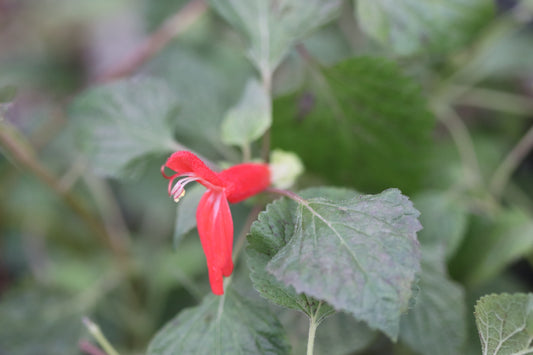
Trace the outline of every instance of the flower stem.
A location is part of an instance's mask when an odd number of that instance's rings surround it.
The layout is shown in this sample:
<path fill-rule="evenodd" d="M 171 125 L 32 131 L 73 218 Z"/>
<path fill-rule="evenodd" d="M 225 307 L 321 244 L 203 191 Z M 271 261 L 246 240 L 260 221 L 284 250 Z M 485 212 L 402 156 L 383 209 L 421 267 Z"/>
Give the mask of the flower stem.
<path fill-rule="evenodd" d="M 242 160 L 243 162 L 247 162 L 251 160 L 252 156 L 251 147 L 249 143 L 245 144 L 244 143 L 241 147 L 242 151 Z"/>
<path fill-rule="evenodd" d="M 308 205 L 307 201 L 306 201 L 301 197 L 295 193 L 289 190 L 280 189 L 278 188 L 270 187 L 264 190 L 267 192 L 273 193 L 277 194 L 282 195 L 291 199 L 301 204 Z"/>
<path fill-rule="evenodd" d="M 86 317 L 83 317 L 82 321 L 88 330 L 98 343 L 108 355 L 120 355 L 115 349 L 109 342 L 101 331 L 99 326 Z"/>

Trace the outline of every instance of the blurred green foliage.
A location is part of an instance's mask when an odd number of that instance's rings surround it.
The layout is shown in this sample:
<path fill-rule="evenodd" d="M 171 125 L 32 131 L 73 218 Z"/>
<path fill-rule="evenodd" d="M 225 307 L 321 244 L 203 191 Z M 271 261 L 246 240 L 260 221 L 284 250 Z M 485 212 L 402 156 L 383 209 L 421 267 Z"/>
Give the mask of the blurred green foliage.
<path fill-rule="evenodd" d="M 231 12 L 247 4 L 242 1 L 211 1 L 198 19 L 128 77 L 104 85 L 97 81 L 136 50 L 164 21 L 189 3 L 183 0 L 87 1 L 58 0 L 30 1 L 0 1 L 0 313 L 0 354 L 81 354 L 79 340 L 94 341 L 80 320 L 86 315 L 99 324 L 108 339 L 122 354 L 144 354 L 155 334 L 172 318 L 190 320 L 191 313 L 182 309 L 195 307 L 211 317 L 219 310 L 201 298 L 209 292 L 205 263 L 190 210 L 176 218 L 176 206 L 166 193 L 167 182 L 158 170 L 172 149 L 191 148 L 214 164 L 238 163 L 242 156 L 238 148 L 223 144 L 220 127 L 227 111 L 238 105 L 247 81 L 272 73 L 273 124 L 270 130 L 271 146 L 297 151 L 307 169 L 298 186 L 342 185 L 368 194 L 398 186 L 421 212 L 422 267 L 417 284 L 419 300 L 401 322 L 399 344 L 393 344 L 363 324 L 337 314 L 318 328 L 316 353 L 425 354 L 431 346 L 442 354 L 479 354 L 473 314 L 475 299 L 492 292 L 533 291 L 533 163 L 531 131 L 533 115 L 533 12 L 529 1 L 521 1 L 509 11 L 498 10 L 498 1 L 441 1 L 434 9 L 415 1 L 334 1 L 332 7 L 306 7 L 306 1 L 270 1 L 257 12 Z M 296 315 L 286 311 L 280 317 L 284 332 L 267 307 L 248 283 L 236 283 L 228 300 L 230 332 L 239 332 L 253 317 L 270 320 L 277 328 L 259 339 L 279 353 L 287 352 L 286 339 L 298 353 L 306 336 Z M 237 235 L 245 228 L 251 204 L 233 207 Z M 239 314 L 237 303 L 243 299 L 256 313 Z M 267 41 L 255 26 L 261 22 L 272 35 Z M 252 156 L 261 156 L 261 142 L 251 143 Z M 157 348 L 168 331 L 162 331 L 151 349 Z M 239 260 L 238 274 L 248 279 L 247 271 Z"/>

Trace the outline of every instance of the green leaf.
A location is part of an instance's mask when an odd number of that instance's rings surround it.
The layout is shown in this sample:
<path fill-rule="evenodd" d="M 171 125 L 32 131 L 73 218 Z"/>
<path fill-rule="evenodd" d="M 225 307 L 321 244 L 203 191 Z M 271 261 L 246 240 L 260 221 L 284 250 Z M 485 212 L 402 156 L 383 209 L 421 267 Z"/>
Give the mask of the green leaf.
<path fill-rule="evenodd" d="M 265 305 L 251 299 L 242 296 L 230 288 L 226 292 L 224 296 L 207 295 L 199 306 L 185 310 L 158 332 L 151 342 L 147 351 L 148 355 L 177 354 L 288 354 L 289 350 L 282 327 L 277 319 Z"/>
<path fill-rule="evenodd" d="M 369 35 L 397 54 L 402 55 L 411 55 L 418 52 L 436 49 L 454 49 L 465 42 L 469 37 L 473 29 L 493 14 L 493 4 L 485 0 L 436 0 L 428 1 L 406 0 L 357 0 L 356 5 L 356 15 L 362 29 Z"/>
<path fill-rule="evenodd" d="M 269 94 L 261 84 L 256 79 L 250 79 L 247 84 L 240 100 L 235 106 L 226 113 L 221 127 L 222 141 L 227 144 L 231 145 L 246 146 L 262 136 L 270 127 L 272 122 L 271 111 L 271 107 Z"/>
<path fill-rule="evenodd" d="M 446 275 L 444 254 L 440 252 L 432 252 L 423 248 L 423 257 L 419 282 L 418 283 L 419 291 L 417 295 L 415 304 L 402 319 L 400 330 L 400 340 L 406 343 L 413 349 L 422 354 L 431 349 L 431 354 L 440 355 L 453 355 L 461 353 L 466 339 L 467 324 L 466 319 L 466 307 L 464 291 L 461 285 L 453 281 Z"/>
<path fill-rule="evenodd" d="M 78 353 L 78 342 L 84 333 L 84 329 L 81 320 L 84 310 L 80 306 L 79 301 L 68 293 L 58 290 L 34 285 L 18 289 L 14 289 L 2 296 L 2 301 L 0 305 L 0 353 L 14 355 L 38 354 L 49 355 L 69 355 Z"/>
<path fill-rule="evenodd" d="M 76 129 L 79 136 L 82 152 L 86 154 L 96 171 L 100 174 L 107 176 L 122 176 L 127 175 L 131 168 L 143 158 L 148 155 L 175 150 L 179 146 L 173 139 L 175 122 L 178 108 L 176 95 L 170 90 L 164 82 L 151 78 L 142 78 L 119 81 L 90 89 L 77 97 L 69 111 L 70 118 L 74 120 Z"/>
<path fill-rule="evenodd" d="M 342 2 L 338 0 L 331 0 L 326 2 L 319 0 L 298 0 L 286 1 L 264 0 L 209 0 L 210 4 L 233 26 L 246 36 L 249 46 L 248 54 L 253 63 L 263 75 L 271 75 L 274 70 L 295 41 L 300 40 L 315 29 L 330 21 L 338 14 Z"/>
<path fill-rule="evenodd" d="M 293 287 L 286 285 L 265 269 L 269 262 L 281 249 L 287 245 L 290 239 L 295 232 L 294 216 L 296 204 L 290 201 L 279 200 L 267 205 L 265 212 L 260 214 L 257 221 L 253 223 L 248 238 L 248 247 L 246 251 L 251 280 L 255 289 L 265 298 L 280 306 L 300 311 L 311 317 L 314 314 L 318 305 L 319 301 L 305 295 L 297 293 Z M 358 194 L 347 189 L 327 188 L 321 188 L 321 192 L 332 199 L 350 197 L 354 198 Z M 306 193 L 312 195 L 315 190 L 309 189 Z"/>
<path fill-rule="evenodd" d="M 413 202 L 417 209 L 421 212 L 420 221 L 424 228 L 418 233 L 418 237 L 421 244 L 425 246 L 437 247 L 443 246 L 448 257 L 454 254 L 458 246 L 461 242 L 466 232 L 468 211 L 465 205 L 461 201 L 459 197 L 449 193 L 434 191 L 427 191 L 414 197 Z"/>
<path fill-rule="evenodd" d="M 482 347 L 483 355 L 506 355 L 529 354 L 533 353 L 532 340 L 533 342 L 533 294 L 515 293 L 517 294 L 494 294 L 482 297 L 477 303 L 475 307 L 476 324 L 478 329 Z"/>
<path fill-rule="evenodd" d="M 237 101 L 238 97 L 251 73 L 252 69 L 242 54 L 228 46 L 214 46 L 209 42 L 203 46 L 208 48 L 199 53 L 192 50 L 179 43 L 169 47 L 149 64 L 147 71 L 151 74 L 166 81 L 179 98 L 179 117 L 176 123 L 176 136 L 179 142 L 197 152 L 213 160 L 222 158 L 231 161 L 236 161 L 240 158 L 236 153 L 221 142 L 220 126 L 225 113 Z"/>
<path fill-rule="evenodd" d="M 274 103 L 274 121 L 272 129 L 273 146 L 297 153 L 302 159 L 307 170 L 320 174 L 334 183 L 353 185 L 364 191 L 380 191 L 391 186 L 397 186 L 404 190 L 411 191 L 418 188 L 427 170 L 426 163 L 431 151 L 430 141 L 434 120 L 427 109 L 425 101 L 417 84 L 403 74 L 394 63 L 382 58 L 358 57 L 343 62 L 333 67 L 323 70 L 321 78 L 298 94 L 278 99 Z"/>
<path fill-rule="evenodd" d="M 201 198 L 205 192 L 205 187 L 199 184 L 187 188 L 185 196 L 182 197 L 177 205 L 176 214 L 176 221 L 174 233 L 174 245 L 177 246 L 181 241 L 184 235 L 196 228 L 196 210 Z"/>
<path fill-rule="evenodd" d="M 284 199 L 274 202 L 253 226 L 251 248 L 263 251 L 263 258 L 272 256 L 265 269 L 285 285 L 294 287 L 296 294 L 302 293 L 331 304 L 335 309 L 350 312 L 356 319 L 365 321 L 371 327 L 383 331 L 393 340 L 398 335 L 400 315 L 406 310 L 411 293 L 411 285 L 419 266 L 419 250 L 415 232 L 421 228 L 417 218 L 419 214 L 412 206 L 411 202 L 396 189 L 390 189 L 378 195 L 359 195 L 354 192 L 346 194 L 344 189 L 331 189 L 311 189 L 302 194 L 305 199 L 298 204 Z M 266 260 L 256 260 L 253 253 L 250 258 L 250 265 L 263 264 Z M 258 289 L 265 297 L 273 299 L 266 289 Z M 292 294 L 282 300 L 288 304 Z"/>
<path fill-rule="evenodd" d="M 485 217 L 479 217 L 473 218 L 472 228 L 458 252 L 451 261 L 451 270 L 453 275 L 470 285 L 477 285 L 485 282 L 499 273 L 507 266 L 533 250 L 533 222 L 529 216 L 519 209 L 509 209 L 499 213 L 492 220 Z"/>

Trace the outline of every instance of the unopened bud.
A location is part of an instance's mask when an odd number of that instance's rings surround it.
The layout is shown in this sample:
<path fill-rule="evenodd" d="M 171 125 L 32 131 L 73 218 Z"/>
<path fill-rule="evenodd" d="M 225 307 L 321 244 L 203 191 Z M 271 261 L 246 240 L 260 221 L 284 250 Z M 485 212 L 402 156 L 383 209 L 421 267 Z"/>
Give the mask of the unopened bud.
<path fill-rule="evenodd" d="M 271 181 L 274 186 L 281 189 L 286 189 L 292 186 L 296 180 L 304 171 L 304 167 L 299 157 L 294 153 L 276 149 L 271 152 L 270 159 Z"/>

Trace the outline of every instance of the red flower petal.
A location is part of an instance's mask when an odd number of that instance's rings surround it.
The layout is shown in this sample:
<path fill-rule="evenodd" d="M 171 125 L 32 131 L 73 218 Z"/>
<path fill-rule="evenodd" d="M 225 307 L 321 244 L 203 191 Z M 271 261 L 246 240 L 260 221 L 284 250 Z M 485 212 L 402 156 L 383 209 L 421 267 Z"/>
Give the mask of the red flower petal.
<path fill-rule="evenodd" d="M 172 154 L 166 161 L 165 166 L 181 174 L 189 173 L 193 173 L 195 176 L 200 178 L 215 186 L 221 187 L 225 186 L 223 180 L 219 178 L 217 173 L 213 171 L 208 167 L 194 154 L 188 151 L 179 151 Z M 199 182 L 202 183 L 201 179 Z"/>
<path fill-rule="evenodd" d="M 219 173 L 220 178 L 224 179 L 226 186 L 226 195 L 230 203 L 236 203 L 248 198 L 262 191 L 270 185 L 270 171 L 267 164 L 246 163 L 233 166 Z"/>
<path fill-rule="evenodd" d="M 196 216 L 199 235 L 206 258 L 212 292 L 217 295 L 221 295 L 224 293 L 223 286 L 223 276 L 230 276 L 233 270 L 232 252 L 233 244 L 233 223 L 228 202 L 225 194 L 223 190 L 216 190 L 208 189 L 201 199 L 198 206 Z"/>

